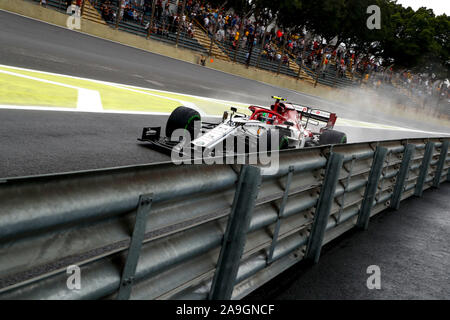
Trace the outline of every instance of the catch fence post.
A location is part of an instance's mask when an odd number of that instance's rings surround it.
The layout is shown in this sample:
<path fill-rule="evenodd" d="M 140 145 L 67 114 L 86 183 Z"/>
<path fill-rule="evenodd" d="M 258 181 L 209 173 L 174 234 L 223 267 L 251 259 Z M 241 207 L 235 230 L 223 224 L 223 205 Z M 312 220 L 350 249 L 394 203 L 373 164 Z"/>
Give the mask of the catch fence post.
<path fill-rule="evenodd" d="M 267 28 L 267 24 L 264 30 L 264 33 L 261 45 L 260 51 L 258 55 L 258 57 L 256 63 L 256 68 L 260 67 L 259 66 L 260 60 L 265 46 L 266 38 Z"/>
<path fill-rule="evenodd" d="M 115 28 L 118 29 L 120 20 L 121 19 L 120 14 L 121 16 L 123 1 L 125 0 L 120 0 L 118 5 L 118 9 L 116 15 L 116 19 Z M 123 10 L 123 15 L 125 15 L 125 13 Z M 122 17 L 123 19 L 123 16 Z"/>
<path fill-rule="evenodd" d="M 278 64 L 277 71 L 277 75 L 281 74 L 280 73 L 282 63 L 284 55 L 285 55 L 285 50 L 287 38 L 286 30 L 284 33 L 283 40 L 283 45 L 281 51 L 281 56 L 280 60 Z"/>
<path fill-rule="evenodd" d="M 183 0 L 181 12 L 179 16 L 179 20 L 177 29 L 176 45 L 174 46 L 178 47 L 180 34 L 181 30 L 181 26 L 183 22 L 182 18 L 184 14 L 186 4 L 186 0 Z M 187 17 L 186 18 L 187 20 Z"/>
<path fill-rule="evenodd" d="M 152 3 L 152 9 L 151 16 L 149 24 L 149 27 L 147 31 L 147 39 L 149 39 L 153 30 L 153 27 L 155 12 L 156 7 L 155 9 L 156 0 L 153 0 Z"/>
<path fill-rule="evenodd" d="M 83 16 L 84 12 L 85 6 L 86 1 L 89 1 L 87 0 L 83 0 L 82 3 L 81 9 L 80 16 Z"/>
<path fill-rule="evenodd" d="M 236 47 L 234 51 L 233 62 L 236 62 L 237 57 L 237 53 L 239 49 L 241 41 L 244 25 L 243 27 L 243 23 L 242 18 L 240 28 L 238 32 L 239 32 L 239 38 L 238 36 Z M 236 39 L 235 40 L 236 42 Z"/>

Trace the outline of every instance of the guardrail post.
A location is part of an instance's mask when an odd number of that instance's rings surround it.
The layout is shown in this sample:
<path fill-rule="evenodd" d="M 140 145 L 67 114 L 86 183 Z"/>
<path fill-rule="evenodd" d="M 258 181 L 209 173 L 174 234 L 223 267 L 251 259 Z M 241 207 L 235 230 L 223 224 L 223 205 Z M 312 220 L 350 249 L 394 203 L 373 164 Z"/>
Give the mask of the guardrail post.
<path fill-rule="evenodd" d="M 145 228 L 148 214 L 151 208 L 153 195 L 149 194 L 147 195 L 141 195 L 139 199 L 139 203 L 136 216 L 136 220 L 125 265 L 122 275 L 119 291 L 117 298 L 119 300 L 128 300 L 130 296 L 136 270 L 145 233 Z"/>
<path fill-rule="evenodd" d="M 438 188 L 439 188 L 440 181 L 443 169 L 446 159 L 448 151 L 449 145 L 449 140 L 445 140 L 447 141 L 442 142 L 441 149 L 440 157 L 437 166 L 433 183 L 433 187 Z"/>
<path fill-rule="evenodd" d="M 400 205 L 401 197 L 402 193 L 404 189 L 404 185 L 410 168 L 410 163 L 415 151 L 415 145 L 409 143 L 405 148 L 403 155 L 403 158 L 401 166 L 397 175 L 395 188 L 391 199 L 391 203 L 390 207 L 398 211 Z"/>
<path fill-rule="evenodd" d="M 368 183 L 366 187 L 363 200 L 358 218 L 357 225 L 360 228 L 367 229 L 370 217 L 371 210 L 373 206 L 374 199 L 376 194 L 377 188 L 382 172 L 385 158 L 388 152 L 387 148 L 378 146 L 375 152 L 371 170 L 369 176 Z"/>
<path fill-rule="evenodd" d="M 332 205 L 341 168 L 343 164 L 344 156 L 336 153 L 331 153 L 330 157 L 328 161 L 324 180 L 321 189 L 315 213 L 310 235 L 308 241 L 307 249 L 305 259 L 317 263 L 319 259 L 324 236 L 330 212 Z"/>
<path fill-rule="evenodd" d="M 341 217 L 344 210 L 345 202 L 345 196 L 348 190 L 352 176 L 353 172 L 354 164 L 356 160 L 356 156 L 352 156 L 352 160 L 351 163 L 350 168 L 348 171 L 348 175 L 345 183 L 341 183 L 343 187 L 343 193 L 341 197 L 340 204 L 338 201 L 338 203 L 340 207 L 336 221 L 336 225 L 340 224 Z M 346 169 L 344 164 L 344 169 Z"/>
<path fill-rule="evenodd" d="M 209 300 L 227 300 L 231 299 L 238 271 L 246 240 L 246 236 L 261 182 L 261 173 L 259 167 L 249 166 L 247 165 L 242 167 L 240 176 L 226 230 L 223 239 L 222 247 L 220 252 L 216 269 L 209 294 Z"/>
<path fill-rule="evenodd" d="M 273 261 L 273 255 L 278 241 L 278 237 L 281 223 L 281 219 L 284 213 L 285 207 L 287 203 L 289 192 L 290 184 L 291 184 L 294 171 L 294 166 L 290 166 L 288 174 L 284 193 L 281 204 L 279 210 L 276 224 L 274 230 L 271 246 L 269 250 L 269 255 L 267 259 L 267 264 L 271 264 Z"/>
<path fill-rule="evenodd" d="M 432 156 L 434 148 L 434 143 L 429 141 L 426 145 L 426 147 L 424 155 L 421 166 L 420 167 L 420 172 L 418 177 L 414 194 L 416 196 L 421 197 L 423 193 L 423 188 L 428 171 L 429 166 Z"/>

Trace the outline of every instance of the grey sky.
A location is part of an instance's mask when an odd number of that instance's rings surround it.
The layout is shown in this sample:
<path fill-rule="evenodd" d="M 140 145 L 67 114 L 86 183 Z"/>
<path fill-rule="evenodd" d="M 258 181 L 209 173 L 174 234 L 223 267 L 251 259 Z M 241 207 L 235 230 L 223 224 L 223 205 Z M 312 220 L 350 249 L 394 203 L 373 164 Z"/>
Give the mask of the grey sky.
<path fill-rule="evenodd" d="M 398 0 L 397 3 L 401 4 L 405 7 L 411 6 L 414 10 L 416 10 L 421 7 L 425 7 L 433 9 L 433 10 L 436 15 L 440 15 L 444 13 L 448 16 L 450 15 L 450 1 L 448 0 Z"/>

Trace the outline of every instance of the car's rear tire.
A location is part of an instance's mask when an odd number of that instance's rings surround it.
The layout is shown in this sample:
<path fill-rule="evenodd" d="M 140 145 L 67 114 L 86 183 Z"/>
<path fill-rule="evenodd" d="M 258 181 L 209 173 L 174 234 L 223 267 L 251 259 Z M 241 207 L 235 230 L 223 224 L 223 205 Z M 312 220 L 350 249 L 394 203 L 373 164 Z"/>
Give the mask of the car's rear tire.
<path fill-rule="evenodd" d="M 190 134 L 191 140 L 195 138 L 194 135 L 194 125 L 195 121 L 201 121 L 201 117 L 199 113 L 195 110 L 184 106 L 180 106 L 175 109 L 168 118 L 166 126 L 166 136 L 170 139 L 174 131 L 178 129 L 183 129 L 187 130 Z"/>
<path fill-rule="evenodd" d="M 335 130 L 325 130 L 320 136 L 319 141 L 319 145 L 341 144 L 343 144 L 347 143 L 347 137 L 345 133 Z"/>

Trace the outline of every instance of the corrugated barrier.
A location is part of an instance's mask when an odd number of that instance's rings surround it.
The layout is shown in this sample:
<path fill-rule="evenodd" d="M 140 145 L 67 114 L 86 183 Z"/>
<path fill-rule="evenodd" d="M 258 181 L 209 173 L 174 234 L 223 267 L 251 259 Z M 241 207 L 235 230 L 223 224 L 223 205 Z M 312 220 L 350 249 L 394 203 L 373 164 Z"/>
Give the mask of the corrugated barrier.
<path fill-rule="evenodd" d="M 411 196 L 421 196 L 424 190 L 450 180 L 449 138 L 434 138 L 361 143 L 283 151 L 279 153 L 279 171 L 272 176 L 262 176 L 259 166 L 239 165 L 176 165 L 169 163 L 0 180 L 0 299 L 240 299 L 302 259 L 318 263 L 322 246 L 351 228 L 367 228 L 371 216 L 389 208 L 398 209 L 401 201 Z M 69 290 L 67 267 L 77 265 L 81 272 L 81 289 Z"/>

